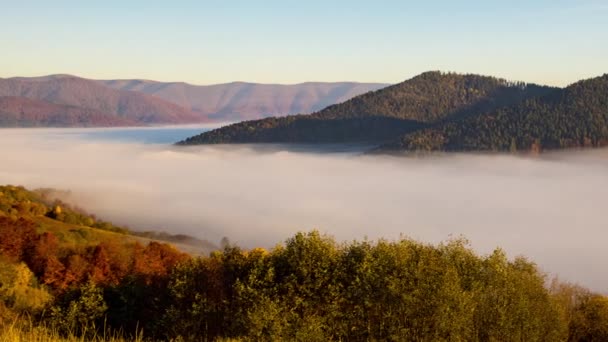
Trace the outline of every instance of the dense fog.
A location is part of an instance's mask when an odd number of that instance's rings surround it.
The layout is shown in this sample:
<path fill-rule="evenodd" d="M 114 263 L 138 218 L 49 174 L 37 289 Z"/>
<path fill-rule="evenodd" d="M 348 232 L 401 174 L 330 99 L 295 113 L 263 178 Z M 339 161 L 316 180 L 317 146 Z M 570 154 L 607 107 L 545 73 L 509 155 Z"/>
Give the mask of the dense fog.
<path fill-rule="evenodd" d="M 176 147 L 167 145 L 109 141 L 79 134 L 90 130 L 34 129 L 0 129 L 0 183 L 71 190 L 70 201 L 102 218 L 137 229 L 153 229 L 184 233 L 217 242 L 224 236 L 244 247 L 271 247 L 296 232 L 316 228 L 341 240 L 410 237 L 424 242 L 435 243 L 463 236 L 481 253 L 488 253 L 500 245 L 511 257 L 523 254 L 539 264 L 545 271 L 603 292 L 608 291 L 608 275 L 605 271 L 605 261 L 608 257 L 608 208 L 605 198 L 608 193 L 608 149 L 544 154 L 540 157 L 501 155 L 444 155 L 424 158 L 369 156 L 350 151 L 317 153 L 305 150 L 290 150 L 244 146 Z"/>

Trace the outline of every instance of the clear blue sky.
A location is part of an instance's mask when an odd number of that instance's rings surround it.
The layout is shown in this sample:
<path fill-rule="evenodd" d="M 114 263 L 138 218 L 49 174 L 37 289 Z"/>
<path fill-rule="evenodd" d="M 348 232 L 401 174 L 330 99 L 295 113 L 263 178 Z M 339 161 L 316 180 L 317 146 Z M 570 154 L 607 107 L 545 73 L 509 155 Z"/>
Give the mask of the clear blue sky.
<path fill-rule="evenodd" d="M 292 0 L 142 1 L 135 0 L 77 1 L 32 1 L 0 0 L 0 77 L 31 76 L 58 73 L 68 73 L 91 78 L 138 78 L 206 84 L 239 81 L 274 83 L 294 83 L 306 81 L 330 81 L 397 82 L 428 70 L 440 70 L 488 74 L 510 79 L 561 85 L 608 72 L 608 1 L 598 0 L 422 1 Z"/>

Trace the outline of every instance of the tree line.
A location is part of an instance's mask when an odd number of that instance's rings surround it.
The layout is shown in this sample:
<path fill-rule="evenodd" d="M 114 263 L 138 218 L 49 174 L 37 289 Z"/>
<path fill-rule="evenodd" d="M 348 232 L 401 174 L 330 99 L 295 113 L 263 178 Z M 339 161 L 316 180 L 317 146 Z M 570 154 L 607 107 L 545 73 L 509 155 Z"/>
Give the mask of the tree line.
<path fill-rule="evenodd" d="M 153 340 L 215 341 L 228 339 L 259 341 L 291 340 L 302 341 L 456 341 L 598 341 L 608 339 L 608 298 L 577 286 L 548 280 L 533 263 L 521 257 L 510 261 L 499 248 L 488 256 L 476 255 L 463 240 L 455 240 L 435 246 L 404 239 L 340 243 L 315 231 L 297 234 L 272 250 L 256 249 L 247 251 L 230 245 L 207 256 L 195 258 L 184 254 L 167 245 L 154 243 L 148 245 L 108 243 L 82 249 L 61 246 L 51 233 L 38 234 L 26 219 L 0 218 L 0 315 L 4 322 L 19 314 L 28 314 L 40 324 L 51 325 L 60 332 L 86 334 L 101 328 L 142 334 Z"/>

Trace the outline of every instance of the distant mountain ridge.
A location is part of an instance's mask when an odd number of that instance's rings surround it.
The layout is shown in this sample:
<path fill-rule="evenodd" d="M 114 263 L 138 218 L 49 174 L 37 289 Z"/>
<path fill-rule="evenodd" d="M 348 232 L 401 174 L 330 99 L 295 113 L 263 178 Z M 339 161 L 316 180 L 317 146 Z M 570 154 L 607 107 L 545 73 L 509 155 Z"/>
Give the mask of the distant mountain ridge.
<path fill-rule="evenodd" d="M 51 121 L 46 116 L 52 116 L 59 106 L 66 106 L 66 111 L 80 117 L 77 126 L 94 126 L 99 125 L 118 126 L 128 124 L 136 125 L 194 123 L 204 121 L 200 116 L 191 111 L 174 104 L 152 96 L 136 92 L 120 91 L 106 87 L 94 81 L 67 75 L 58 75 L 35 78 L 18 78 L 0 79 L 0 97 L 11 97 L 10 106 L 0 107 L 0 111 L 5 117 L 10 113 L 13 117 L 18 114 L 28 116 L 33 102 L 37 101 L 37 115 L 39 119 L 37 123 L 31 123 L 34 127 Z M 57 124 L 73 125 L 73 122 L 58 120 Z M 27 105 L 19 107 L 14 105 L 17 101 Z M 42 111 L 44 102 L 49 112 Z M 94 118 L 104 116 L 104 120 L 99 121 Z M 19 112 L 15 113 L 16 108 Z"/>
<path fill-rule="evenodd" d="M 442 122 L 456 120 L 476 115 L 502 107 L 519 103 L 527 99 L 548 94 L 557 88 L 508 81 L 492 77 L 469 74 L 465 75 L 437 72 L 426 72 L 404 82 L 358 96 L 343 103 L 330 106 L 318 112 L 308 115 L 299 115 L 280 118 L 271 118 L 234 124 L 187 139 L 179 144 L 240 143 L 266 142 L 271 143 L 342 143 L 365 142 L 385 143 L 402 135 L 432 126 Z"/>
<path fill-rule="evenodd" d="M 265 117 L 272 115 L 284 115 L 310 112 L 328 105 L 344 101 L 354 96 L 386 86 L 386 84 L 345 82 L 330 83 L 314 82 L 291 85 L 258 84 L 238 82 L 205 86 L 198 86 L 180 82 L 161 82 L 142 80 L 112 80 L 102 81 L 86 79 L 65 74 L 36 77 L 17 77 L 0 79 L 0 127 L 86 126 L 131 126 L 161 124 L 183 124 L 215 121 L 222 122 Z"/>
<path fill-rule="evenodd" d="M 107 80 L 98 82 L 115 89 L 134 91 L 156 96 L 163 99 L 194 111 L 211 119 L 225 121 L 238 121 L 248 119 L 255 119 L 271 116 L 280 116 L 294 114 L 305 114 L 317 111 L 330 105 L 343 102 L 353 97 L 388 86 L 388 84 L 378 83 L 334 82 L 309 82 L 289 85 L 277 84 L 264 84 L 241 82 L 236 82 L 212 85 L 194 85 L 182 82 L 162 82 L 143 80 Z"/>
<path fill-rule="evenodd" d="M 73 106 L 56 104 L 49 102 L 20 97 L 4 96 L 0 98 L 0 127 L 71 127 L 102 126 L 106 127 L 119 126 L 135 126 L 139 124 L 132 120 L 108 114 L 97 110 L 84 108 Z"/>

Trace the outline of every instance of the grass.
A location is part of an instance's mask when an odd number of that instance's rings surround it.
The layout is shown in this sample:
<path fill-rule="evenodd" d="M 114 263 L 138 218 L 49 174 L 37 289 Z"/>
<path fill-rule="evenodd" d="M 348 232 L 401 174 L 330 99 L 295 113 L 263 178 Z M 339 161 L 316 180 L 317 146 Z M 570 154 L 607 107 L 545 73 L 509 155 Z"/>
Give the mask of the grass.
<path fill-rule="evenodd" d="M 181 251 L 195 256 L 206 255 L 209 250 L 199 246 L 194 246 L 186 244 L 153 239 L 134 235 L 127 235 L 91 227 L 70 224 L 62 222 L 43 216 L 30 217 L 38 226 L 37 233 L 49 232 L 53 233 L 59 240 L 62 247 L 74 249 L 81 249 L 90 246 L 95 246 L 102 242 L 113 241 L 119 243 L 139 242 L 145 246 L 150 242 L 155 241 L 172 245 Z"/>
<path fill-rule="evenodd" d="M 115 334 L 100 335 L 96 333 L 88 334 L 86 332 L 81 336 L 76 336 L 72 334 L 63 335 L 53 329 L 42 326 L 35 326 L 31 323 L 23 323 L 18 325 L 16 321 L 11 324 L 6 326 L 0 327 L 0 342 L 128 342 L 144 342 L 143 335 L 139 334 L 132 338 L 126 338 L 117 333 Z"/>
<path fill-rule="evenodd" d="M 39 226 L 37 233 L 50 232 L 57 236 L 61 243 L 65 245 L 79 246 L 86 245 L 95 245 L 101 242 L 113 239 L 118 240 L 124 240 L 125 235 L 94 228 L 90 227 L 75 225 L 62 222 L 47 217 L 41 216 L 32 218 Z"/>

